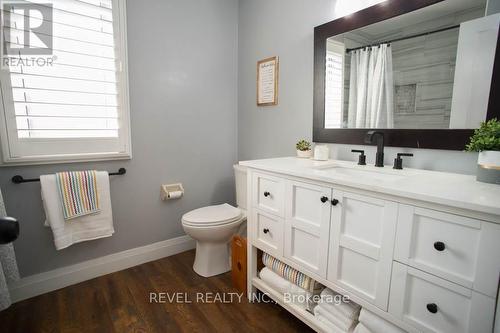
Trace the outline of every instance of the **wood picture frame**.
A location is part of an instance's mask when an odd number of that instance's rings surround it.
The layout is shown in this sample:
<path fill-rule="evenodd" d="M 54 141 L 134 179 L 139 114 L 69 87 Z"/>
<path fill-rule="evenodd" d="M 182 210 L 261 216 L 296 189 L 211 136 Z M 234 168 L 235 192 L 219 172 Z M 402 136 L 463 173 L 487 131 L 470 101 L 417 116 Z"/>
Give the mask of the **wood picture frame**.
<path fill-rule="evenodd" d="M 273 106 L 278 104 L 278 89 L 279 67 L 279 58 L 276 56 L 263 59 L 257 62 L 257 90 L 256 92 L 257 106 Z"/>
<path fill-rule="evenodd" d="M 417 10 L 429 6 L 439 3 L 445 0 L 387 0 L 386 2 L 369 7 L 345 17 L 334 20 L 314 28 L 314 82 L 313 123 L 313 142 L 360 145 L 364 145 L 366 132 L 371 129 L 349 128 L 328 129 L 324 127 L 326 48 L 326 42 L 330 37 L 338 35 Z M 474 129 L 375 129 L 384 134 L 386 146 L 416 148 L 456 150 L 463 150 L 470 137 L 474 133 Z M 486 120 L 495 118 L 500 119 L 500 73 L 500 33 L 498 37 Z"/>

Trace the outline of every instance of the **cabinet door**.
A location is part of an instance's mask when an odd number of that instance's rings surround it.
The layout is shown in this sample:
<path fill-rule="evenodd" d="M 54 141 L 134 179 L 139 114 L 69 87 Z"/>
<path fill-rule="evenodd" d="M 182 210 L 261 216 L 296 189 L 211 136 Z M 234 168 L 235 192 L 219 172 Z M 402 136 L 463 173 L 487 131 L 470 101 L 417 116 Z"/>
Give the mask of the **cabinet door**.
<path fill-rule="evenodd" d="M 382 309 L 387 310 L 391 269 L 397 216 L 397 203 L 381 200 L 371 197 L 333 190 L 333 198 L 338 200 L 338 204 L 332 207 L 331 228 L 330 237 L 331 241 L 328 264 L 328 280 L 334 282 Z"/>
<path fill-rule="evenodd" d="M 299 182 L 291 181 L 287 183 L 286 192 L 286 196 L 285 241 L 285 256 L 291 260 L 326 279 L 328 245 L 329 239 L 330 216 L 331 204 L 331 188 Z"/>

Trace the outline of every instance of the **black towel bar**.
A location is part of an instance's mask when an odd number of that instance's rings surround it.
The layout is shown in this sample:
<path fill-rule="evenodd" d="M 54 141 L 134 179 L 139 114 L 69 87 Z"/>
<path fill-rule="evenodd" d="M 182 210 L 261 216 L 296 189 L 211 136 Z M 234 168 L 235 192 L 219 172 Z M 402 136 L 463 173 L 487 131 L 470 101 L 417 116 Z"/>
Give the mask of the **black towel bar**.
<path fill-rule="evenodd" d="M 41 180 L 39 178 L 25 179 L 20 175 L 16 175 L 11 178 L 13 183 L 18 184 L 30 182 L 37 182 Z M 126 169 L 125 168 L 121 168 L 117 171 L 119 172 L 115 172 L 109 173 L 110 177 L 112 175 L 123 175 L 126 173 Z"/>

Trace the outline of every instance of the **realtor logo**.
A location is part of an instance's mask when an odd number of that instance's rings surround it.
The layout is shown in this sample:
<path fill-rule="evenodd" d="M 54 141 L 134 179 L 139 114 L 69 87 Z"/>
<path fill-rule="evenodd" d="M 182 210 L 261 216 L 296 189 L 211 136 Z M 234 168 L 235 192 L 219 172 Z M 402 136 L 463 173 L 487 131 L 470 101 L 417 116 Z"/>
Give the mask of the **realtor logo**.
<path fill-rule="evenodd" d="M 29 55 L 51 55 L 53 50 L 53 5 L 50 3 L 31 3 L 24 1 L 2 1 L 2 18 L 1 27 L 2 31 L 1 35 L 2 41 L 2 52 L 5 57 L 9 57 L 14 56 L 21 57 Z"/>

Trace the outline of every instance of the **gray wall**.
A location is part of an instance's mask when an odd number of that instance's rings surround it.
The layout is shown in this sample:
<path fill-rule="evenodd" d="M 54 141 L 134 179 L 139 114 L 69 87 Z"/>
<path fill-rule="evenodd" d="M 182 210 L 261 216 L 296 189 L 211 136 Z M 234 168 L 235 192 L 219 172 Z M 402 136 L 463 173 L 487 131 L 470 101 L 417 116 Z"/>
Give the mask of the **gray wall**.
<path fill-rule="evenodd" d="M 500 12 L 500 0 L 488 0 L 487 3 L 486 14 L 489 15 L 493 14 L 498 13 Z"/>
<path fill-rule="evenodd" d="M 238 156 L 240 160 L 295 155 L 294 143 L 301 138 L 312 139 L 313 75 L 313 27 L 337 18 L 335 0 L 319 0 L 315 1 L 301 0 L 240 0 L 239 17 L 239 75 Z M 455 152 L 432 150 L 387 148 L 386 153 L 386 163 L 391 164 L 396 152 L 404 151 L 415 153 L 415 158 L 408 158 L 405 164 L 412 167 L 472 174 L 475 170 L 477 157 L 474 153 Z M 255 101 L 256 62 L 260 59 L 275 55 L 280 56 L 279 105 L 274 107 L 257 107 Z M 331 145 L 332 157 L 348 160 L 356 160 L 356 156 L 349 151 L 357 147 L 346 145 Z M 345 5 L 369 3 L 365 0 L 340 0 Z M 373 147 L 368 147 L 368 161 L 373 162 L 374 158 Z"/>
<path fill-rule="evenodd" d="M 25 276 L 120 251 L 183 235 L 180 219 L 184 212 L 204 205 L 234 201 L 233 165 L 237 158 L 237 60 L 238 0 L 150 0 L 146 1 L 128 0 L 127 7 L 129 71 L 133 160 L 97 163 L 0 168 L 0 184 L 9 214 L 18 218 L 21 223 L 21 236 L 14 244 L 21 274 Z M 111 184 L 113 212 L 116 233 L 110 238 L 81 243 L 60 251 L 55 250 L 50 229 L 43 227 L 44 215 L 40 199 L 40 185 L 36 183 L 13 185 L 9 180 L 15 174 L 32 177 L 61 170 L 75 170 L 93 168 L 114 171 L 122 166 L 128 168 L 125 176 L 112 177 Z M 183 182 L 186 192 L 181 200 L 162 202 L 159 198 L 160 183 Z"/>

